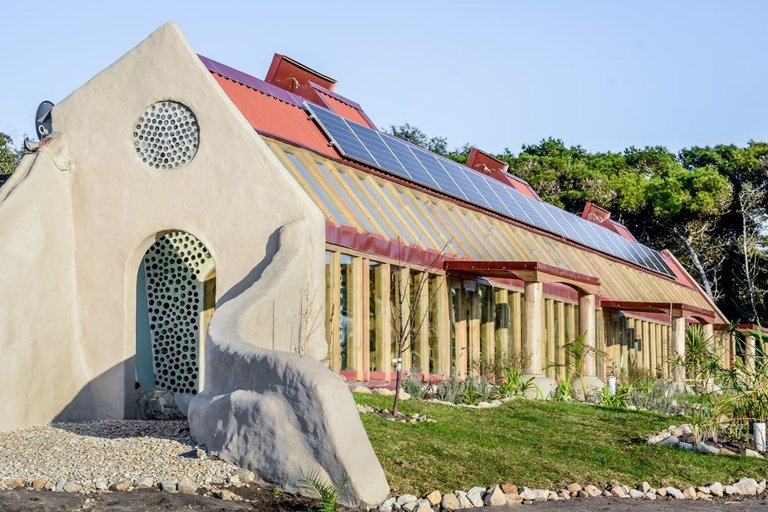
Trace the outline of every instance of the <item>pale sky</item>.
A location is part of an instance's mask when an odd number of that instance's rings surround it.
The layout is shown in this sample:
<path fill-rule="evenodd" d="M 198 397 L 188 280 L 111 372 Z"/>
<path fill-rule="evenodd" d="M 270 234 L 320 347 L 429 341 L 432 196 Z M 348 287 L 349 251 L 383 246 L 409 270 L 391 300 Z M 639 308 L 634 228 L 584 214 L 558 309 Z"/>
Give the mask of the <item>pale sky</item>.
<path fill-rule="evenodd" d="M 629 146 L 663 145 L 675 151 L 685 146 L 768 140 L 768 108 L 767 93 L 768 1 L 520 1 L 458 2 L 436 1 L 338 2 L 208 2 L 186 1 L 70 2 L 14 2 L 3 5 L 0 38 L 4 61 L 0 100 L 0 129 L 20 143 L 24 134 L 33 134 L 35 108 L 45 98 L 57 102 L 139 42 L 162 23 L 176 20 L 197 52 L 263 79 L 274 52 L 284 53 L 338 80 L 336 91 L 360 103 L 379 127 L 408 122 L 433 135 L 443 135 L 453 147 L 468 142 L 493 153 L 552 136 L 595 150 L 621 150 Z"/>

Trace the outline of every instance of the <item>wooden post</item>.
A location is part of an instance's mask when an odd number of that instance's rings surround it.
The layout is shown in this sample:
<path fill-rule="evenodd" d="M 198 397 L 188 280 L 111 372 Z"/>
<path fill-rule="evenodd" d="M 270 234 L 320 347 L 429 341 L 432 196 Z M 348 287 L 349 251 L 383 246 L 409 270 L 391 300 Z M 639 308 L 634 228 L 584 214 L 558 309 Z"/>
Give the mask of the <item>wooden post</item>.
<path fill-rule="evenodd" d="M 370 381 L 370 375 L 371 358 L 370 341 L 370 275 L 369 260 L 366 258 L 361 258 L 361 316 L 360 320 L 361 326 L 360 350 L 361 354 L 361 364 L 360 372 L 362 381 Z"/>
<path fill-rule="evenodd" d="M 375 271 L 376 289 L 376 298 L 375 305 L 376 307 L 375 328 L 377 332 L 376 341 L 377 345 L 376 350 L 376 364 L 379 371 L 384 371 L 384 380 L 389 381 L 392 377 L 392 325 L 391 294 L 391 268 L 389 263 L 383 263 L 377 267 Z"/>
<path fill-rule="evenodd" d="M 745 350 L 744 363 L 746 367 L 752 371 L 754 371 L 756 366 L 756 337 L 746 333 L 744 333 L 745 346 Z"/>
<path fill-rule="evenodd" d="M 673 353 L 677 358 L 684 359 L 685 357 L 685 336 L 686 322 L 685 317 L 680 316 L 678 317 L 673 317 L 672 322 L 671 344 Z M 684 383 L 686 378 L 685 369 L 680 365 L 676 365 L 673 374 L 673 381 L 680 383 Z"/>
<path fill-rule="evenodd" d="M 523 321 L 522 294 L 519 292 L 512 292 L 509 296 L 511 339 L 511 351 L 517 358 L 519 362 L 523 359 Z"/>
<path fill-rule="evenodd" d="M 651 347 L 650 336 L 649 321 L 643 321 L 642 328 L 643 343 L 642 344 L 644 351 L 644 358 L 645 366 L 646 370 L 650 371 L 652 370 Z"/>
<path fill-rule="evenodd" d="M 606 345 L 605 322 L 602 308 L 595 308 L 595 346 L 598 352 L 606 353 L 607 347 Z M 596 355 L 595 358 L 596 372 L 596 376 L 604 380 L 606 373 L 606 360 L 604 356 L 600 355 Z"/>
<path fill-rule="evenodd" d="M 543 375 L 543 363 L 542 352 L 543 338 L 542 334 L 543 312 L 543 283 L 537 282 L 525 282 L 525 322 L 524 357 L 528 356 L 528 366 L 527 373 L 530 375 Z"/>
<path fill-rule="evenodd" d="M 655 378 L 657 375 L 656 368 L 657 370 L 657 354 L 658 350 L 657 346 L 656 325 L 654 322 L 649 322 L 648 328 L 649 340 L 650 368 L 651 375 Z"/>
<path fill-rule="evenodd" d="M 439 374 L 446 379 L 450 374 L 451 360 L 453 356 L 450 352 L 450 315 L 449 311 L 450 305 L 447 279 L 445 275 L 439 275 L 435 278 L 436 287 L 435 294 L 436 298 L 438 353 L 436 357 L 436 366 Z"/>
<path fill-rule="evenodd" d="M 580 293 L 579 300 L 579 306 L 580 316 L 579 328 L 584 337 L 585 345 L 596 348 L 595 324 L 596 318 L 595 310 L 596 304 L 596 295 L 590 294 Z M 583 377 L 592 377 L 596 376 L 596 363 L 594 353 L 591 353 L 585 357 L 583 372 Z"/>
<path fill-rule="evenodd" d="M 455 361 L 455 372 L 457 377 L 462 378 L 466 377 L 467 373 L 467 361 L 468 357 L 467 348 L 467 334 L 468 330 L 467 313 L 467 309 L 465 293 L 462 287 L 457 290 L 458 296 L 458 310 L 455 315 L 455 352 L 452 356 Z"/>
<path fill-rule="evenodd" d="M 325 319 L 326 333 L 328 344 L 328 362 L 331 370 L 338 373 L 340 369 L 340 319 L 341 315 L 340 310 L 340 253 L 336 252 L 330 252 L 330 260 L 327 265 L 326 278 L 326 315 Z"/>
<path fill-rule="evenodd" d="M 418 293 L 417 302 L 417 315 L 415 320 L 415 324 L 417 331 L 417 340 L 416 344 L 419 357 L 419 364 L 417 371 L 424 376 L 429 375 L 430 350 L 429 339 L 430 328 L 429 321 L 430 298 L 429 291 L 429 275 L 424 272 L 420 272 L 416 275 L 414 284 L 417 288 Z"/>
<path fill-rule="evenodd" d="M 495 292 L 495 322 L 498 326 L 495 330 L 495 356 L 505 363 L 508 359 L 510 351 L 510 331 L 509 327 L 510 321 L 509 294 L 506 289 L 497 289 Z"/>
<path fill-rule="evenodd" d="M 359 257 L 353 257 L 350 267 L 351 274 L 347 280 L 347 294 L 348 310 L 352 325 L 352 332 L 347 341 L 347 362 L 349 367 L 355 371 L 356 379 L 361 382 L 364 378 L 363 369 L 363 361 L 362 344 L 364 337 L 363 304 L 364 299 L 363 294 L 362 270 L 363 258 Z"/>
<path fill-rule="evenodd" d="M 495 357 L 495 349 L 496 345 L 495 338 L 495 301 L 494 290 L 490 285 L 484 288 L 482 300 L 480 316 L 481 316 L 480 335 L 481 347 L 480 346 L 481 358 L 487 372 L 492 372 L 492 367 Z M 483 319 L 483 309 L 486 313 Z"/>
<path fill-rule="evenodd" d="M 565 305 L 563 301 L 558 301 L 555 303 L 556 329 L 556 350 L 555 361 L 558 366 L 558 371 L 559 379 L 564 381 L 567 377 L 567 369 L 565 366 L 565 352 L 564 345 L 566 344 Z"/>
<path fill-rule="evenodd" d="M 398 271 L 398 291 L 397 300 L 400 305 L 399 324 L 400 329 L 411 317 L 411 289 L 410 270 L 402 266 Z M 410 329 L 405 328 L 402 342 L 404 350 L 402 352 L 402 368 L 403 374 L 407 374 L 411 368 L 411 334 Z"/>
<path fill-rule="evenodd" d="M 555 378 L 557 374 L 557 369 L 551 365 L 556 362 L 556 355 L 555 351 L 556 343 L 555 325 L 554 318 L 554 303 L 552 299 L 545 299 L 545 335 L 546 339 L 545 346 L 545 360 L 544 364 L 546 369 L 545 374 L 551 378 Z"/>
<path fill-rule="evenodd" d="M 481 322 L 480 315 L 480 305 L 479 292 L 476 290 L 471 292 L 467 292 L 468 296 L 469 316 L 468 320 L 469 332 L 469 353 L 468 358 L 469 370 L 474 374 L 478 373 L 480 361 L 480 326 Z"/>

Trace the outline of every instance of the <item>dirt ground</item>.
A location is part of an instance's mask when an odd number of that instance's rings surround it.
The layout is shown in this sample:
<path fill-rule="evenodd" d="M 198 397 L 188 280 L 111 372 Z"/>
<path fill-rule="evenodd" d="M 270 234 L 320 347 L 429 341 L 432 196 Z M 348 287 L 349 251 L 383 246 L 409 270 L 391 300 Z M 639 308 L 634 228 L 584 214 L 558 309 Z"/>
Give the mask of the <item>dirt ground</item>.
<path fill-rule="evenodd" d="M 60 493 L 22 489 L 0 491 L 0 512 L 30 512 L 105 511 L 128 512 L 159 511 L 168 512 L 175 511 L 226 512 L 235 511 L 268 512 L 295 512 L 311 510 L 317 505 L 312 500 L 283 493 L 276 496 L 271 490 L 255 487 L 243 487 L 236 490 L 239 495 L 251 501 L 225 501 L 215 498 L 196 495 L 168 494 L 153 490 L 142 490 L 94 495 Z M 655 501 L 599 498 L 540 503 L 519 507 L 525 512 L 686 512 L 690 511 L 725 512 L 751 512 L 768 508 L 768 499 L 762 498 L 717 500 L 712 502 L 696 501 L 659 500 Z M 510 512 L 510 507 L 483 507 L 486 512 Z"/>
<path fill-rule="evenodd" d="M 162 493 L 156 490 L 142 490 L 87 495 L 24 489 L 16 489 L 0 491 L 0 512 L 23 512 L 106 511 L 126 512 L 159 511 L 167 512 L 176 511 L 225 512 L 236 511 L 265 512 L 295 512 L 311 510 L 317 504 L 313 500 L 284 493 L 275 495 L 271 490 L 257 487 L 229 488 L 248 501 L 225 501 L 216 498 L 197 495 L 175 494 Z"/>

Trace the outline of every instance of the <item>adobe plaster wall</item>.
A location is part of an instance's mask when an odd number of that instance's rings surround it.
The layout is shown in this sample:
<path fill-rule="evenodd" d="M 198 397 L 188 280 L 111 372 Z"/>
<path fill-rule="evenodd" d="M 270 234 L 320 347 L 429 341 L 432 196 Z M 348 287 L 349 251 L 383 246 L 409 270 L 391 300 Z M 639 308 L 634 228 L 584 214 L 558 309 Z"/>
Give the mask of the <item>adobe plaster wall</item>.
<path fill-rule="evenodd" d="M 13 190 L 0 205 L 3 302 L 0 306 L 0 353 L 12 369 L 0 372 L 1 430 L 59 419 L 121 418 L 133 413 L 136 277 L 141 259 L 159 232 L 181 229 L 199 238 L 211 251 L 217 268 L 217 306 L 227 301 L 253 284 L 277 250 L 277 233 L 282 225 L 302 219 L 308 223 L 307 258 L 287 270 L 281 293 L 273 295 L 269 310 L 277 315 L 262 315 L 259 335 L 250 339 L 263 347 L 290 350 L 298 329 L 300 300 L 308 290 L 315 315 L 322 316 L 324 217 L 225 95 L 173 24 L 167 24 L 57 105 L 53 111 L 54 138 L 37 155 L 28 156 L 2 193 Z M 174 170 L 156 171 L 137 159 L 132 144 L 132 130 L 140 114 L 153 103 L 168 99 L 186 104 L 195 114 L 200 126 L 200 147 L 193 161 Z M 322 328 L 311 334 L 306 353 L 321 360 L 327 354 Z"/>
<path fill-rule="evenodd" d="M 55 162 L 65 155 L 66 142 L 61 134 L 56 134 L 36 154 L 25 156 L 16 172 L 0 190 L 0 260 L 4 269 L 0 274 L 0 355 L 4 362 L 0 377 L 0 430 L 50 421 L 80 390 L 87 382 L 83 350 L 79 343 L 80 327 L 78 320 L 74 258 L 75 251 L 70 193 L 72 176 L 59 170 Z"/>

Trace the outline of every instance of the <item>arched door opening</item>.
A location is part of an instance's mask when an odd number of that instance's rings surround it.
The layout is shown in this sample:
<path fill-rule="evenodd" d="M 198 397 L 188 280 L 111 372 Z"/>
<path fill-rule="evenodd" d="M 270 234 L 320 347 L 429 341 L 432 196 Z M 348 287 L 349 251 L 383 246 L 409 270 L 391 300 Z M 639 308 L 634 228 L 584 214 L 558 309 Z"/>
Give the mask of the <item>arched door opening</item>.
<path fill-rule="evenodd" d="M 191 398 L 203 389 L 204 346 L 207 328 L 215 306 L 215 266 L 212 256 L 203 243 L 191 234 L 179 230 L 161 234 L 144 255 L 137 274 L 136 357 L 137 417 L 149 419 L 167 419 L 185 417 Z"/>

